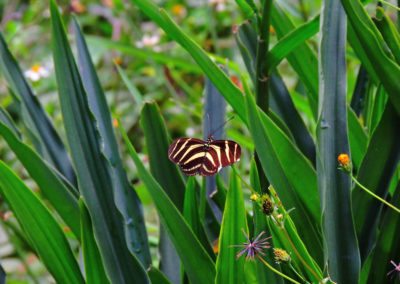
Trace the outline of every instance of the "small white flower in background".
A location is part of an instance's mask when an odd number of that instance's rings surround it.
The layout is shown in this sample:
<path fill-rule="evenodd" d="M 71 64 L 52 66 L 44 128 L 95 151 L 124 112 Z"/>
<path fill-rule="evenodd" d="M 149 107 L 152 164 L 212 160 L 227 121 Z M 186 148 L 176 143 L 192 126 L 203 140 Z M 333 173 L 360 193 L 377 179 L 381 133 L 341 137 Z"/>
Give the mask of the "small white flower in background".
<path fill-rule="evenodd" d="M 150 47 L 154 49 L 156 45 L 160 42 L 160 35 L 156 34 L 152 35 L 147 35 L 147 34 L 143 36 L 141 40 L 136 42 L 136 46 L 140 48 L 146 47 Z"/>
<path fill-rule="evenodd" d="M 41 78 L 45 78 L 49 76 L 50 74 L 48 69 L 43 66 L 39 65 L 40 64 L 35 64 L 28 70 L 24 72 L 25 77 L 35 82 L 41 79 Z"/>
<path fill-rule="evenodd" d="M 214 6 L 216 11 L 218 12 L 222 12 L 226 10 L 226 0 L 208 0 L 209 5 Z"/>

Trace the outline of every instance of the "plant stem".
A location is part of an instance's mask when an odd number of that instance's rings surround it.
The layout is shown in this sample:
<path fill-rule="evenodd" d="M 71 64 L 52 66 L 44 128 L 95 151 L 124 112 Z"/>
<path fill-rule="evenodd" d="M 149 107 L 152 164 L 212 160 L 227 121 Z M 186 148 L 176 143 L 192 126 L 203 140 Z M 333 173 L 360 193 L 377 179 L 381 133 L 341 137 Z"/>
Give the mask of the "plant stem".
<path fill-rule="evenodd" d="M 301 284 L 300 283 L 286 275 L 277 270 L 273 267 L 259 255 L 257 255 L 258 259 L 271 270 L 275 273 L 288 280 L 293 283 L 297 284 Z"/>
<path fill-rule="evenodd" d="M 394 210 L 399 213 L 400 213 L 400 209 L 396 207 L 382 198 L 378 196 L 364 186 L 351 174 L 350 175 L 351 177 L 354 182 L 362 189 L 372 196 L 380 201 Z"/>
<path fill-rule="evenodd" d="M 262 14 L 260 22 L 259 20 L 258 32 L 258 36 L 256 58 L 256 77 L 254 81 L 256 84 L 256 103 L 264 112 L 268 113 L 269 103 L 269 94 L 268 65 L 268 61 L 267 54 L 268 56 L 269 38 L 269 30 L 270 26 L 271 14 L 272 0 L 264 0 L 262 7 Z"/>
<path fill-rule="evenodd" d="M 298 251 L 297 250 L 288 233 L 285 227 L 283 226 L 281 227 L 285 235 L 293 249 L 294 252 L 301 262 L 305 267 L 307 269 L 313 274 L 316 279 L 318 279 L 320 278 L 316 272 L 312 269 L 302 257 Z"/>
<path fill-rule="evenodd" d="M 244 180 L 237 172 L 235 168 L 232 165 L 232 168 L 237 177 L 239 177 L 239 178 L 242 182 L 245 185 L 249 188 L 252 194 L 257 194 L 257 192 L 245 181 Z"/>
<path fill-rule="evenodd" d="M 304 279 L 305 278 L 301 276 L 292 265 L 290 262 L 288 264 L 292 271 L 301 279 L 305 282 L 308 282 Z"/>

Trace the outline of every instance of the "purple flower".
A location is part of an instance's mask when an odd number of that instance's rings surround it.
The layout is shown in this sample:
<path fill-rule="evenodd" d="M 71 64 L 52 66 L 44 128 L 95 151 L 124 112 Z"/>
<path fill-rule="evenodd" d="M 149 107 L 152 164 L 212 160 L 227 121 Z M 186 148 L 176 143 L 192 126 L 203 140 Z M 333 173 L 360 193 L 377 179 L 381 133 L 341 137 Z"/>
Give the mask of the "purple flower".
<path fill-rule="evenodd" d="M 247 236 L 243 229 L 243 232 L 246 238 L 246 242 L 242 244 L 238 245 L 234 245 L 234 247 L 239 247 L 243 248 L 242 250 L 237 253 L 236 257 L 239 258 L 243 255 L 246 254 L 246 260 L 253 260 L 257 254 L 265 255 L 265 254 L 262 249 L 267 249 L 271 247 L 268 241 L 267 240 L 271 238 L 271 236 L 267 238 L 260 238 L 266 233 L 263 231 L 252 241 L 250 240 L 248 234 Z"/>
<path fill-rule="evenodd" d="M 396 263 L 392 260 L 390 261 L 391 263 L 395 268 L 387 273 L 387 276 L 391 275 L 391 278 L 393 278 L 396 276 L 396 272 L 400 280 L 400 262 L 397 266 Z"/>

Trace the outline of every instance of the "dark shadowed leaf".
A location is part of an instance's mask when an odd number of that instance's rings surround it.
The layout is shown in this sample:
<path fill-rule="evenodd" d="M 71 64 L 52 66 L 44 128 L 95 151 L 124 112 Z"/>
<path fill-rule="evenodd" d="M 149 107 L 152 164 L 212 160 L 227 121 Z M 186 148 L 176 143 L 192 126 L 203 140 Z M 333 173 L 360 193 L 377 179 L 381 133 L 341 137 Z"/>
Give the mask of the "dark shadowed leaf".
<path fill-rule="evenodd" d="M 83 257 L 84 263 L 86 283 L 88 284 L 103 283 L 110 283 L 108 279 L 104 269 L 102 260 L 93 233 L 93 229 L 92 225 L 91 218 L 84 202 L 82 198 L 79 201 L 79 205 L 81 216 L 81 233 L 82 231 L 81 240 Z"/>
<path fill-rule="evenodd" d="M 391 104 L 392 103 L 388 103 L 381 120 L 372 135 L 365 156 L 362 161 L 357 177 L 358 181 L 377 195 L 383 197 L 387 196 L 389 189 L 390 182 L 397 168 L 400 158 L 400 118 Z M 362 259 L 365 259 L 374 245 L 382 209 L 383 204 L 369 195 L 356 186 L 352 193 L 353 205 L 353 210 Z"/>
<path fill-rule="evenodd" d="M 160 220 L 170 237 L 181 260 L 187 275 L 191 283 L 199 284 L 208 283 L 213 283 L 215 276 L 215 265 L 214 263 L 179 211 L 163 189 L 146 169 L 128 138 L 124 130 L 120 129 L 131 156 L 135 164 L 140 178 L 145 185 L 153 200 L 159 214 Z"/>
<path fill-rule="evenodd" d="M 111 115 L 107 103 L 104 93 L 90 57 L 86 43 L 77 22 L 74 20 L 74 29 L 77 40 L 77 47 L 79 58 L 79 64 L 84 86 L 87 93 L 87 97 L 90 109 L 95 117 L 99 133 L 102 140 L 102 153 L 109 162 L 108 169 L 110 173 L 115 204 L 117 208 L 123 216 L 125 226 L 124 227 L 128 247 L 131 253 L 136 255 L 146 268 L 151 264 L 151 259 L 147 241 L 146 229 L 144 223 L 144 219 L 140 201 L 136 192 L 130 184 L 126 175 L 119 152 L 117 142 L 115 138 Z"/>
<path fill-rule="evenodd" d="M 22 117 L 26 116 L 26 120 L 24 120 L 25 126 L 28 127 L 35 137 L 39 141 L 39 148 L 35 149 L 40 153 L 44 152 L 47 159 L 68 180 L 75 185 L 76 183 L 76 177 L 69 158 L 64 146 L 54 127 L 50 121 L 37 98 L 33 93 L 24 76 L 17 62 L 8 49 L 7 45 L 1 33 L 0 34 L 0 67 L 6 80 L 14 94 L 20 102 L 22 107 Z"/>
<path fill-rule="evenodd" d="M 123 217 L 117 209 L 114 201 L 111 162 L 106 159 L 101 145 L 102 141 L 97 128 L 97 123 L 89 106 L 87 96 L 68 42 L 58 8 L 52 0 L 50 4 L 53 44 L 53 56 L 65 129 L 74 164 L 78 175 L 79 187 L 92 219 L 95 238 L 108 276 L 111 282 L 120 283 L 131 283 L 136 281 L 142 283 L 148 283 L 149 281 L 144 269 L 137 258 L 131 254 L 127 246 L 123 223 Z M 139 254 L 143 252 L 146 242 L 135 248 Z"/>
<path fill-rule="evenodd" d="M 357 283 L 359 277 L 360 259 L 352 215 L 351 198 L 351 181 L 349 176 L 342 171 L 338 170 L 337 158 L 340 153 L 349 153 L 350 149 L 348 140 L 347 125 L 346 90 L 346 65 L 345 58 L 346 36 L 346 16 L 339 1 L 325 0 L 323 4 L 321 32 L 319 72 L 320 96 L 319 113 L 317 129 L 317 166 L 318 182 L 321 199 L 323 229 L 325 241 L 325 259 L 329 274 L 333 281 L 340 283 Z"/>

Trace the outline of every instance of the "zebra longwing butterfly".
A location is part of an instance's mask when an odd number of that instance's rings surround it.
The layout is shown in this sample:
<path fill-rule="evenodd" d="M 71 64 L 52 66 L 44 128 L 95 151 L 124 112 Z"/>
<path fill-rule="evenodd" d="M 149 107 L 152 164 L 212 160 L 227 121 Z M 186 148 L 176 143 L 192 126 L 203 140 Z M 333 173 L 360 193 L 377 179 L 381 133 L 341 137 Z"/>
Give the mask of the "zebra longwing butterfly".
<path fill-rule="evenodd" d="M 213 140 L 211 136 L 205 141 L 195 138 L 180 138 L 175 140 L 169 147 L 168 152 L 168 156 L 171 161 L 179 165 L 184 174 L 189 175 L 194 175 L 198 174 L 204 176 L 210 176 L 216 174 L 221 168 L 232 164 L 240 160 L 241 153 L 241 149 L 240 145 L 233 141 L 227 140 Z"/>

